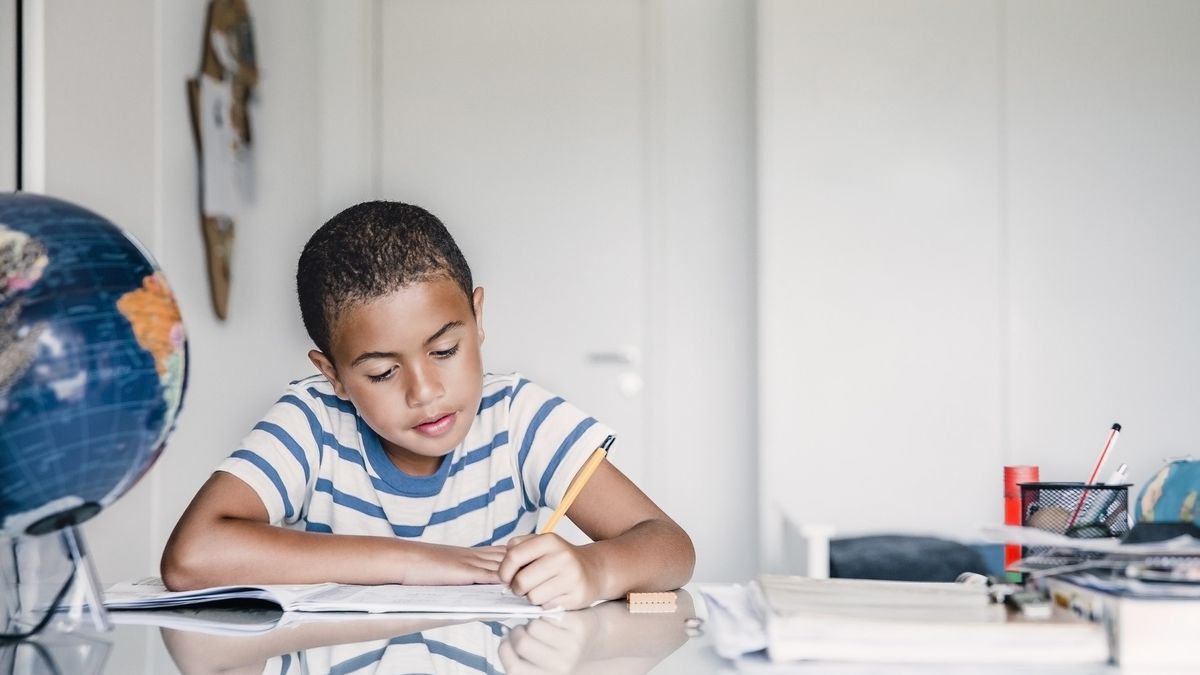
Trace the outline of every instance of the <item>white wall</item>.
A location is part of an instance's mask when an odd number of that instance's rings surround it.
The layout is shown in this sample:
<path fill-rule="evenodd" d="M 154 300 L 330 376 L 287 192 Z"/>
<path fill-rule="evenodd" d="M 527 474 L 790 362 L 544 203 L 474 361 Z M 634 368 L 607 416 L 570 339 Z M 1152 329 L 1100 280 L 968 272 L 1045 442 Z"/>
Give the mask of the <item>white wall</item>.
<path fill-rule="evenodd" d="M 1162 457 L 1188 451 L 1189 416 L 1200 400 L 1192 375 L 1200 364 L 1199 267 L 1200 203 L 1195 187 L 1200 171 L 1200 6 L 1184 2 L 797 2 L 766 0 L 759 12 L 760 194 L 760 388 L 762 510 L 769 564 L 779 566 L 778 517 L 832 524 L 848 531 L 909 530 L 975 535 L 978 525 L 1001 521 L 1001 466 L 1038 463 L 1046 480 L 1084 480 L 1113 421 L 1127 427 L 1112 463 L 1129 462 L 1133 480 L 1146 480 Z"/>
<path fill-rule="evenodd" d="M 643 306 L 647 416 L 643 443 L 627 446 L 645 455 L 644 488 L 692 534 L 698 549 L 697 579 L 744 579 L 755 570 L 754 489 L 753 371 L 752 8 L 739 0 L 667 1 L 609 4 L 524 0 L 498 10 L 488 4 L 389 0 L 378 17 L 370 3 L 343 4 L 325 23 L 324 43 L 329 46 L 323 99 L 330 105 L 322 137 L 329 154 L 344 157 L 351 174 L 374 166 L 372 194 L 430 204 L 450 223 L 489 292 L 487 362 L 499 370 L 533 332 L 521 323 L 522 302 L 549 313 L 548 302 L 529 303 L 529 294 L 553 295 L 528 284 L 553 277 L 569 296 L 571 274 L 591 273 L 589 264 L 548 272 L 560 256 L 554 243 L 573 239 L 549 228 L 584 226 L 608 233 L 604 245 L 615 245 L 613 232 L 635 232 L 648 269 L 609 269 L 615 283 L 645 287 L 644 296 L 629 301 Z M 504 262 L 503 218 L 516 216 L 524 227 L 539 222 L 552 234 L 520 241 L 530 280 L 504 293 L 493 270 Z M 381 41 L 397 81 L 363 81 L 362 45 Z M 579 363 L 581 352 L 622 340 L 594 334 L 588 344 L 537 343 L 527 351 L 553 350 L 560 362 Z M 361 198 L 362 181 L 341 175 L 323 185 L 329 212 L 350 203 L 338 197 Z M 513 363 L 526 372 L 567 376 L 529 357 Z M 551 45 L 598 21 L 604 24 L 558 52 Z M 536 113 L 545 90 L 562 91 L 542 118 Z M 562 29 L 526 39 L 520 36 L 548 22 Z M 720 508 L 696 497 L 698 491 L 721 491 Z M 600 269 L 608 258 L 592 246 L 587 253 Z M 381 35 L 375 31 L 399 24 L 404 34 Z M 534 53 L 538 49 L 558 55 L 553 63 Z M 371 138 L 361 136 L 366 123 L 379 129 Z M 577 403 L 594 392 L 571 390 Z M 588 49 L 583 65 L 566 65 Z M 615 335 L 636 327 L 610 326 Z M 512 89 L 529 94 L 514 101 Z M 499 11 L 505 20 L 486 18 Z"/>
<path fill-rule="evenodd" d="M 191 368 L 183 414 L 166 451 L 145 480 L 85 527 L 104 582 L 154 573 L 166 535 L 199 485 L 280 393 L 285 382 L 309 371 L 308 344 L 296 311 L 293 284 L 295 259 L 308 234 L 337 209 L 378 194 L 377 76 L 370 62 L 379 39 L 376 2 L 333 0 L 303 4 L 263 0 L 250 2 L 263 76 L 253 112 L 259 203 L 238 223 L 229 321 L 219 323 L 211 312 L 196 205 L 196 169 L 183 83 L 198 65 L 204 5 L 125 0 L 103 4 L 63 0 L 45 5 L 45 78 L 44 150 L 38 155 L 46 191 L 90 207 L 136 234 L 155 252 L 181 305 L 189 337 Z M 753 368 L 753 260 L 751 9 L 739 0 L 662 0 L 644 4 L 636 55 L 612 53 L 613 58 L 644 60 L 634 83 L 650 100 L 643 122 L 651 132 L 632 170 L 645 171 L 647 241 L 656 263 L 646 319 L 654 335 L 648 375 L 655 421 L 651 451 L 666 477 L 658 501 L 693 534 L 699 549 L 698 579 L 743 579 L 755 569 L 754 495 Z M 716 485 L 724 492 L 719 509 L 695 495 Z M 471 200 L 472 186 L 456 185 L 459 200 Z M 694 383 L 702 375 L 711 385 L 698 397 Z M 548 194 L 541 209 L 562 209 Z M 697 419 L 721 421 L 699 427 Z"/>
<path fill-rule="evenodd" d="M 102 3 L 64 2 L 44 3 L 45 145 L 41 149 L 45 191 L 93 209 L 138 236 L 156 255 L 179 301 L 188 333 L 190 366 L 188 386 L 175 434 L 151 472 L 120 500 L 84 527 L 104 582 L 154 573 L 168 532 L 200 484 L 279 395 L 288 381 L 312 371 L 305 356 L 308 346 L 294 299 L 294 266 L 302 244 L 321 219 L 318 207 L 318 108 L 313 96 L 319 77 L 317 5 L 298 7 L 282 0 L 251 2 L 261 74 L 258 99 L 251 111 L 258 173 L 258 200 L 237 225 L 229 319 L 220 323 L 211 309 L 197 209 L 196 162 L 186 104 L 185 81 L 198 67 L 205 3 L 160 3 L 144 0 Z"/>
<path fill-rule="evenodd" d="M 697 549 L 696 581 L 748 579 L 758 570 L 756 516 L 757 477 L 755 375 L 755 280 L 753 5 L 741 0 L 669 0 L 650 4 L 648 20 L 655 37 L 647 46 L 655 69 L 649 75 L 656 97 L 648 121 L 650 184 L 650 236 L 646 255 L 652 267 L 647 325 L 650 452 L 661 453 L 658 503 L 691 534 Z"/>

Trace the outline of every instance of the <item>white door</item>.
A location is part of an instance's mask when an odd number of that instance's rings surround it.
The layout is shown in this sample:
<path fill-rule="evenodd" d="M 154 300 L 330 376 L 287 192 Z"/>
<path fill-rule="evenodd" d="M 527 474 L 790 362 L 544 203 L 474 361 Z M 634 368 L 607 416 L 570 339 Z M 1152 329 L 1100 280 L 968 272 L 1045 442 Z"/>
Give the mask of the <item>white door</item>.
<path fill-rule="evenodd" d="M 484 368 L 496 372 L 518 370 L 617 430 L 619 438 L 609 459 L 641 486 L 645 486 L 641 370 L 644 313 L 642 68 L 640 8 L 637 0 L 514 0 L 505 1 L 383 0 L 380 11 L 378 81 L 378 185 L 381 196 L 422 205 L 444 221 L 469 259 L 477 284 L 486 287 Z"/>

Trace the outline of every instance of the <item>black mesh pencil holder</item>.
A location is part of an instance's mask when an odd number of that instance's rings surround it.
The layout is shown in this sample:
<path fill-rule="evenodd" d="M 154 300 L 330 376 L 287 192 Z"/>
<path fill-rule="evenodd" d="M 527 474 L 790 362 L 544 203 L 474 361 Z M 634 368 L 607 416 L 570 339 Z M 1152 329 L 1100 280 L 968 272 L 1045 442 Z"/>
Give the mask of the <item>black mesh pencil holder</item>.
<path fill-rule="evenodd" d="M 1041 529 L 1076 538 L 1122 538 L 1129 531 L 1128 510 L 1128 484 L 1112 485 L 1088 485 L 1072 482 L 1034 482 L 1020 484 L 1022 508 L 1022 525 Z M 1025 556 L 1043 555 L 1050 552 L 1053 547 L 1025 546 Z"/>

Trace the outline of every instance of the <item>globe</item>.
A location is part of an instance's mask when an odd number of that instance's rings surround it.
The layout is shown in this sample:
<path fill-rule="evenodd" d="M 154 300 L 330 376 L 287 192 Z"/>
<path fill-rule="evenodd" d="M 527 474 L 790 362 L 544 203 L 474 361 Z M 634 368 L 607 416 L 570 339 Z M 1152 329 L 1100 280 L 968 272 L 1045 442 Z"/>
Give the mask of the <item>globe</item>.
<path fill-rule="evenodd" d="M 1148 481 L 1139 493 L 1136 503 L 1136 516 L 1139 523 L 1190 523 L 1200 527 L 1200 460 L 1186 459 L 1177 459 L 1168 462 Z"/>
<path fill-rule="evenodd" d="M 152 466 L 174 426 L 186 388 L 187 348 L 180 312 L 165 279 L 148 253 L 131 237 L 99 215 L 60 199 L 24 193 L 0 193 L 0 537 L 44 534 L 86 521 L 126 492 Z"/>

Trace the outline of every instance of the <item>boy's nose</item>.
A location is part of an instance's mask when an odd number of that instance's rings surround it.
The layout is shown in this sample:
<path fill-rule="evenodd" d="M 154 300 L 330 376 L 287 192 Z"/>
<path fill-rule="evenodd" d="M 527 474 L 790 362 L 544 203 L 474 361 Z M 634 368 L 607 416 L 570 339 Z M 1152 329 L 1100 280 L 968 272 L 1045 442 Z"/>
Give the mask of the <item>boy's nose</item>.
<path fill-rule="evenodd" d="M 435 368 L 427 365 L 413 366 L 409 373 L 406 395 L 406 402 L 411 407 L 423 407 L 435 401 L 444 391 Z"/>

